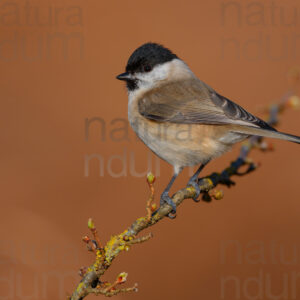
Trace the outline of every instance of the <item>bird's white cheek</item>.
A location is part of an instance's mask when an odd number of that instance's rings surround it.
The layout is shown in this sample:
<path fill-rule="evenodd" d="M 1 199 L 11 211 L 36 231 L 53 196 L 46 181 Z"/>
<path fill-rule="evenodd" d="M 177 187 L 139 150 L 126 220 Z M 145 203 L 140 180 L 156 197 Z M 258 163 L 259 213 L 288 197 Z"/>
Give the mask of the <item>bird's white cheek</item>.
<path fill-rule="evenodd" d="M 153 70 L 152 77 L 153 81 L 161 81 L 166 79 L 167 77 L 167 73 L 168 75 L 167 69 L 163 68 L 158 68 Z"/>
<path fill-rule="evenodd" d="M 156 66 L 151 72 L 145 73 L 141 73 L 137 74 L 137 78 L 142 82 L 149 84 L 154 84 L 166 79 L 168 75 L 168 66 L 162 65 L 158 65 L 160 66 Z"/>

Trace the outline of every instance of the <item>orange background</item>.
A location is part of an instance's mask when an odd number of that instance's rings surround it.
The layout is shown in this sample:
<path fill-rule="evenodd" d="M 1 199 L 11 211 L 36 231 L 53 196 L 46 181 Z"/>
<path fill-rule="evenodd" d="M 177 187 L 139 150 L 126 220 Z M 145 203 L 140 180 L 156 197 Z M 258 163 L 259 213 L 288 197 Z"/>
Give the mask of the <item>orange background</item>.
<path fill-rule="evenodd" d="M 71 293 L 79 279 L 77 270 L 92 263 L 94 257 L 85 250 L 81 237 L 87 233 L 87 219 L 93 216 L 103 241 L 122 231 L 136 218 L 145 214 L 145 203 L 148 193 L 145 177 L 135 177 L 129 167 L 134 163 L 134 170 L 141 173 L 147 169 L 148 149 L 137 140 L 129 127 L 129 140 L 112 141 L 111 132 L 122 123 L 112 123 L 112 120 L 127 118 L 127 98 L 125 86 L 114 77 L 123 71 L 129 56 L 135 48 L 148 41 L 163 43 L 187 62 L 196 74 L 220 93 L 240 104 L 251 112 L 259 114 L 259 107 L 278 101 L 291 87 L 286 75 L 291 68 L 299 66 L 300 38 L 300 6 L 298 1 L 233 1 L 231 7 L 225 6 L 229 1 L 103 1 L 87 0 L 31 1 L 26 3 L 33 7 L 29 11 L 25 1 L 0 1 L 0 23 L 1 157 L 0 187 L 1 191 L 0 299 L 63 299 Z M 292 278 L 300 267 L 299 212 L 299 147 L 292 143 L 273 141 L 276 151 L 269 153 L 252 151 L 251 158 L 263 164 L 257 171 L 245 177 L 236 178 L 237 185 L 232 189 L 222 188 L 226 196 L 220 201 L 194 203 L 190 200 L 180 207 L 176 221 L 165 220 L 150 229 L 155 238 L 144 244 L 138 245 L 118 257 L 103 279 L 113 280 L 120 271 L 129 272 L 128 285 L 139 282 L 139 293 L 119 296 L 129 299 L 248 299 L 257 294 L 258 286 L 249 278 L 263 274 L 261 299 L 274 299 L 268 291 L 267 282 L 271 282 L 272 294 L 280 294 L 287 281 L 286 299 L 297 299 L 300 294 L 300 282 Z M 300 135 L 300 111 L 289 110 L 282 117 L 281 130 Z M 113 155 L 122 155 L 126 154 L 126 176 L 118 178 L 111 176 L 108 164 Z M 234 151 L 213 162 L 205 169 L 204 174 L 222 170 L 236 157 L 239 150 L 238 145 Z M 160 160 L 160 174 L 156 182 L 157 199 L 171 176 L 172 168 Z M 101 130 L 97 121 L 90 126 L 88 142 L 85 138 L 85 118 L 98 117 L 105 121 L 105 141 L 101 140 Z M 103 160 L 104 176 L 100 176 L 97 159 L 91 160 L 89 166 L 89 176 L 84 176 L 84 158 L 91 154 L 99 154 Z M 174 191 L 186 184 L 189 175 L 186 170 L 175 184 Z M 230 276 L 235 276 L 235 282 L 240 288 L 240 295 L 236 295 L 237 287 L 230 281 L 222 289 L 222 281 Z M 122 170 L 121 161 L 114 160 L 110 168 L 116 173 Z M 68 34 L 72 34 L 65 55 L 63 41 Z M 152 170 L 158 175 L 157 163 L 153 156 Z"/>

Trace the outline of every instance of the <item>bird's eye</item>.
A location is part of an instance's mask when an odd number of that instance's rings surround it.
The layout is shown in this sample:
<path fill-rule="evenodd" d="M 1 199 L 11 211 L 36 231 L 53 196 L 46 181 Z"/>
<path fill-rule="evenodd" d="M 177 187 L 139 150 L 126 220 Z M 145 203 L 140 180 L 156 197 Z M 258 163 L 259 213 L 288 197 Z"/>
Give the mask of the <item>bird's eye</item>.
<path fill-rule="evenodd" d="M 146 72 L 150 72 L 152 69 L 153 68 L 149 65 L 145 65 L 147 66 L 144 66 L 144 71 Z"/>

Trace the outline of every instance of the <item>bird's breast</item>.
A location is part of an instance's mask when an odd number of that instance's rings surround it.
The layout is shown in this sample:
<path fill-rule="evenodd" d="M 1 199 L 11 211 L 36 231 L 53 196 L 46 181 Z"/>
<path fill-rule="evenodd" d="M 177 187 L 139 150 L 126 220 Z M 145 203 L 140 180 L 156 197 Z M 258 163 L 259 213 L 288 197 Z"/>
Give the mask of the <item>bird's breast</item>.
<path fill-rule="evenodd" d="M 147 119 L 139 113 L 138 106 L 138 101 L 131 99 L 128 105 L 128 117 L 131 126 L 141 140 L 156 154 L 161 158 L 173 165 L 182 166 L 191 166 L 199 164 L 219 156 L 231 149 L 232 145 L 244 139 L 244 136 L 234 133 L 230 130 L 230 125 L 183 124 L 166 122 L 159 122 Z"/>

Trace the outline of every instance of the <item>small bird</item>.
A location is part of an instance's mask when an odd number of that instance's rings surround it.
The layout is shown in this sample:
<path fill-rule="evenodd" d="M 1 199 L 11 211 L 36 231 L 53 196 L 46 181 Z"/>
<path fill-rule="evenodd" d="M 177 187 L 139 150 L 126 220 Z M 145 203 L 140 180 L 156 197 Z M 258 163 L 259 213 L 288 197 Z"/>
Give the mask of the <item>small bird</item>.
<path fill-rule="evenodd" d="M 178 175 L 184 167 L 200 165 L 197 171 L 188 181 L 187 186 L 195 187 L 196 193 L 194 200 L 198 201 L 200 190 L 197 182 L 199 174 L 208 162 L 230 150 L 233 145 L 253 135 L 280 139 L 300 143 L 300 137 L 280 132 L 270 126 L 262 120 L 248 112 L 237 104 L 221 95 L 205 83 L 196 77 L 186 63 L 170 50 L 159 44 L 153 43 L 146 43 L 135 50 L 127 61 L 126 72 L 115 77 L 126 82 L 128 94 L 128 116 L 130 124 L 137 135 L 154 153 L 174 167 L 174 173 L 169 183 L 161 195 L 160 200 L 160 205 L 167 203 L 172 207 L 171 218 L 176 212 L 176 206 L 169 195 L 170 188 Z"/>

